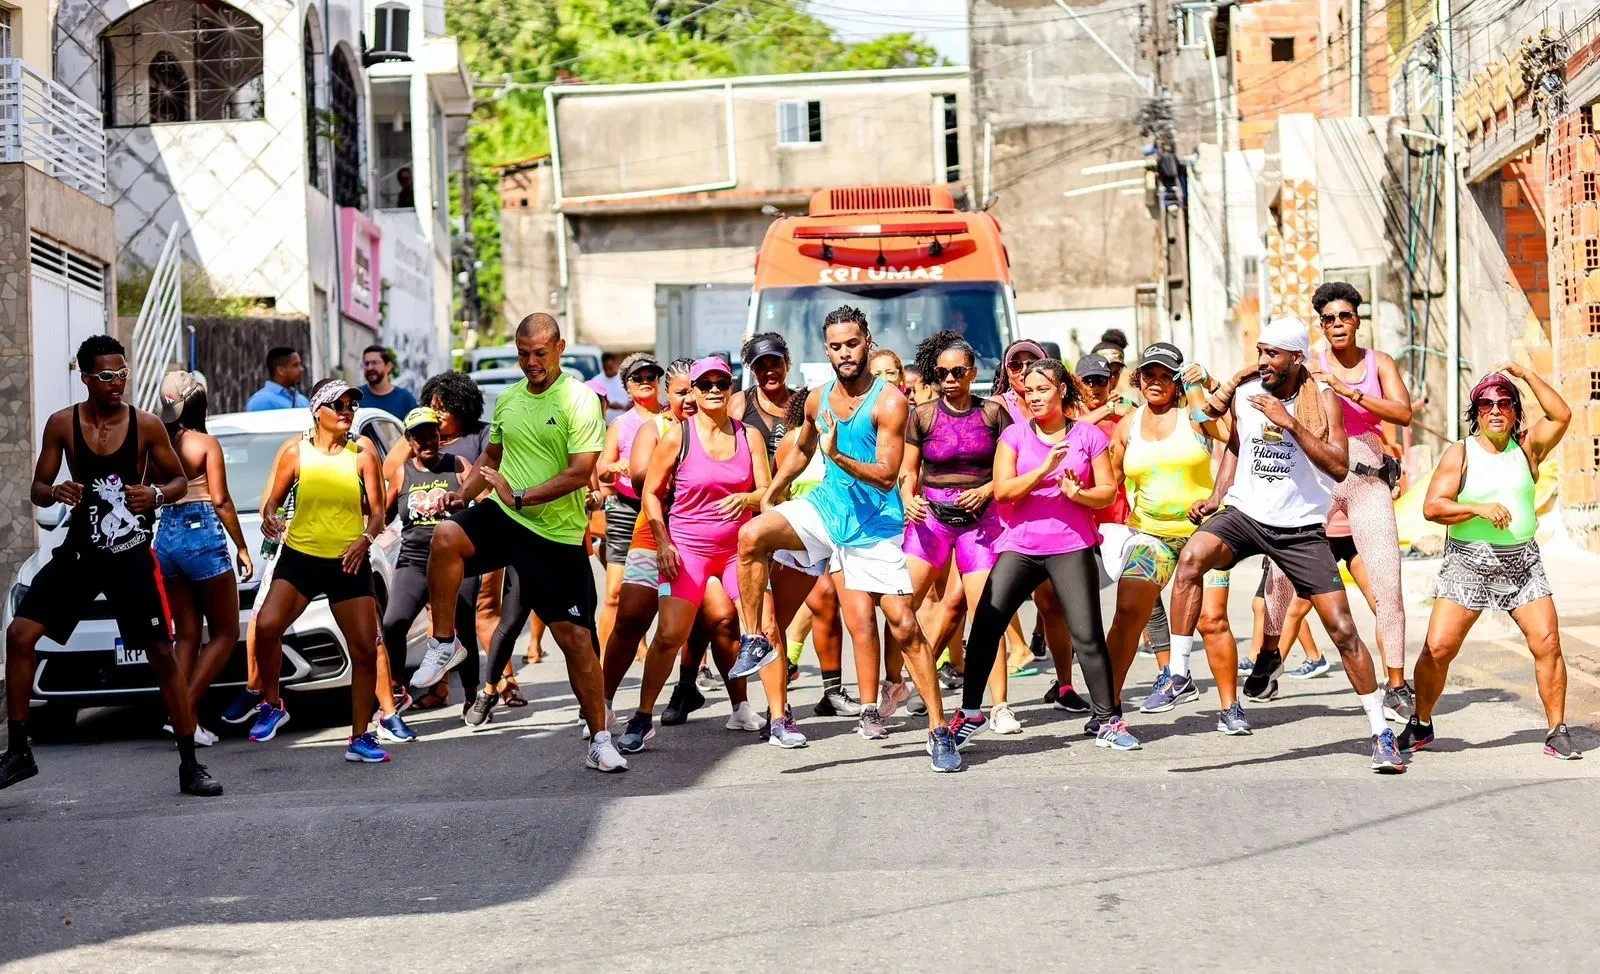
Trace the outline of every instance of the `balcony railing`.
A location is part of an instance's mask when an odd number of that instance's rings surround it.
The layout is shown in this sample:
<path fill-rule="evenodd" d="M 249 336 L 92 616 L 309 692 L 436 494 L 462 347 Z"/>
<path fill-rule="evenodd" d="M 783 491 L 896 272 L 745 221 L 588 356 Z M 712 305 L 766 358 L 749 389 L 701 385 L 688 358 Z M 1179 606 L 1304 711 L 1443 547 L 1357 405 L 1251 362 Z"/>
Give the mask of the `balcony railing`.
<path fill-rule="evenodd" d="M 24 162 L 102 202 L 105 198 L 107 182 L 106 148 L 101 113 L 60 85 L 33 70 L 18 58 L 0 59 L 0 163 Z"/>

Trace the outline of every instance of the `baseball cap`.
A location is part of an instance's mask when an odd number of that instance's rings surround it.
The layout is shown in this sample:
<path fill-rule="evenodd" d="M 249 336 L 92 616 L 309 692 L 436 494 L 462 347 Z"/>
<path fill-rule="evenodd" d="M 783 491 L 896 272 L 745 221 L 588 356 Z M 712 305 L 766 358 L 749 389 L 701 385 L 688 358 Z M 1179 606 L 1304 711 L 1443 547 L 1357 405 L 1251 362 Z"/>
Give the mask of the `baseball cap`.
<path fill-rule="evenodd" d="M 160 416 L 163 423 L 172 423 L 177 421 L 187 400 L 196 393 L 204 391 L 205 387 L 197 375 L 190 371 L 169 371 L 163 378 L 160 388 L 161 410 Z"/>
<path fill-rule="evenodd" d="M 619 373 L 625 381 L 629 379 L 637 372 L 650 369 L 664 374 L 664 370 L 657 359 L 650 353 L 639 352 L 631 354 L 623 360 L 619 369 Z"/>
<path fill-rule="evenodd" d="M 421 425 L 439 425 L 439 418 L 436 411 L 432 407 L 420 406 L 408 412 L 404 419 L 404 428 L 408 433 Z"/>
<path fill-rule="evenodd" d="M 1081 379 L 1096 378 L 1110 379 L 1110 368 L 1105 358 L 1100 355 L 1091 353 L 1080 358 L 1073 372 Z"/>
<path fill-rule="evenodd" d="M 1124 349 L 1112 342 L 1101 341 L 1090 350 L 1094 354 L 1101 355 L 1108 363 L 1120 366 L 1125 363 Z"/>
<path fill-rule="evenodd" d="M 788 361 L 790 353 L 786 343 L 778 336 L 767 336 L 754 341 L 750 345 L 743 353 L 743 362 L 748 368 L 761 358 L 771 356 Z"/>
<path fill-rule="evenodd" d="M 1184 361 L 1184 355 L 1178 347 L 1170 343 L 1164 342 L 1157 342 L 1145 348 L 1139 359 L 1137 369 L 1142 369 L 1148 365 L 1157 365 L 1167 368 L 1175 374 L 1181 373 Z"/>
<path fill-rule="evenodd" d="M 1020 353 L 1027 352 L 1031 353 L 1039 359 L 1044 359 L 1050 357 L 1040 344 L 1031 340 L 1022 340 L 1013 344 L 1006 352 L 1006 365 Z"/>
<path fill-rule="evenodd" d="M 702 377 L 713 372 L 720 372 L 732 377 L 733 373 L 729 365 L 722 359 L 714 356 L 701 359 L 695 362 L 691 368 L 689 376 L 691 383 L 696 382 Z"/>
<path fill-rule="evenodd" d="M 1515 399 L 1520 400 L 1520 393 L 1513 381 L 1503 373 L 1497 372 L 1491 372 L 1485 376 L 1473 387 L 1469 396 L 1469 402 L 1475 402 L 1486 393 L 1492 391 L 1500 391 Z"/>

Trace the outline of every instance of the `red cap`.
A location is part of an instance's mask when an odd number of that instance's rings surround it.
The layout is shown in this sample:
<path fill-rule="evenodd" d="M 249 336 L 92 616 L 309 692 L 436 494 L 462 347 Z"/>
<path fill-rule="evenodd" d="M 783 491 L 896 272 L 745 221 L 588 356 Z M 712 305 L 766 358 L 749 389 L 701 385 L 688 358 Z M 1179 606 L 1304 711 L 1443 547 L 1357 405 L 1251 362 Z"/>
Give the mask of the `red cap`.
<path fill-rule="evenodd" d="M 1497 372 L 1491 372 L 1482 378 L 1473 388 L 1469 396 L 1469 402 L 1476 402 L 1487 392 L 1497 390 L 1504 392 L 1512 398 L 1520 401 L 1520 394 L 1515 384 L 1511 378 L 1503 373 Z"/>

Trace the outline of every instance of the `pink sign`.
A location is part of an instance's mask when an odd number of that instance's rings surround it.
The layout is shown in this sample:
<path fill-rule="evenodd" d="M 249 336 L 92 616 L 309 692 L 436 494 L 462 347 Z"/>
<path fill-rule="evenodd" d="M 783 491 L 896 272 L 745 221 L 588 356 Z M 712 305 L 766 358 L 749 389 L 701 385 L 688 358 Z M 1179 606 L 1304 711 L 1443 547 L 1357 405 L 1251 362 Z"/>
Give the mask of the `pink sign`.
<path fill-rule="evenodd" d="M 378 225 L 354 208 L 344 207 L 339 209 L 340 243 L 340 283 L 343 315 L 378 332 L 381 325 L 381 278 L 380 273 L 381 231 Z"/>

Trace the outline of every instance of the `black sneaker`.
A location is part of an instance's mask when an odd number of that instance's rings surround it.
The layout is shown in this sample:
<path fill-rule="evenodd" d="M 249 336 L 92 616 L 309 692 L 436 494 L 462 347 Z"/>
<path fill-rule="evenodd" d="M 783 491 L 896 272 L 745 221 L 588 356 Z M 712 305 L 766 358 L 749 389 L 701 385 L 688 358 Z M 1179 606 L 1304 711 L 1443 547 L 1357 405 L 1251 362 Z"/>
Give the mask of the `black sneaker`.
<path fill-rule="evenodd" d="M 1037 661 L 1042 661 L 1047 657 L 1048 653 L 1044 632 L 1042 628 L 1037 628 L 1030 639 L 1030 649 L 1033 659 Z"/>
<path fill-rule="evenodd" d="M 1101 720 L 1097 717 L 1091 716 L 1084 726 L 1083 731 L 1085 735 L 1092 738 L 1097 737 L 1102 725 Z M 1120 709 L 1113 712 L 1113 720 L 1121 720 L 1123 715 Z"/>
<path fill-rule="evenodd" d="M 1058 689 L 1054 702 L 1055 709 L 1074 714 L 1088 713 L 1092 709 L 1089 703 L 1077 693 L 1073 687 L 1069 686 Z"/>
<path fill-rule="evenodd" d="M 661 723 L 665 726 L 673 726 L 685 724 L 690 713 L 704 706 L 706 701 L 705 697 L 695 686 L 679 681 L 661 716 Z"/>
<path fill-rule="evenodd" d="M 1386 719 L 1395 722 L 1408 722 L 1415 711 L 1415 699 L 1414 692 L 1407 682 L 1398 687 L 1386 687 L 1383 708 Z"/>
<path fill-rule="evenodd" d="M 1251 674 L 1246 679 L 1242 689 L 1243 695 L 1252 700 L 1270 699 L 1272 686 L 1284 671 L 1282 652 L 1275 648 L 1263 648 L 1257 656 Z"/>
<path fill-rule="evenodd" d="M 945 662 L 938 670 L 938 678 L 941 684 L 947 689 L 961 689 L 964 685 L 964 676 L 955 670 L 951 663 Z"/>
<path fill-rule="evenodd" d="M 1053 679 L 1043 697 L 1044 704 L 1056 704 L 1059 692 L 1059 680 Z"/>
<path fill-rule="evenodd" d="M 9 750 L 0 756 L 0 790 L 32 777 L 39 772 L 30 748 L 23 744 L 22 748 Z"/>
<path fill-rule="evenodd" d="M 181 793 L 202 797 L 214 797 L 223 795 L 223 787 L 219 781 L 210 775 L 205 765 L 196 763 L 192 764 L 180 764 L 179 775 Z"/>
<path fill-rule="evenodd" d="M 1574 760 L 1581 759 L 1582 755 L 1575 747 L 1572 741 L 1566 723 L 1560 723 L 1550 731 L 1545 740 L 1544 749 L 1544 754 L 1563 760 Z"/>
<path fill-rule="evenodd" d="M 493 710 L 499 701 L 499 694 L 486 688 L 480 688 L 469 707 L 463 710 L 463 719 L 465 724 L 472 727 L 481 727 L 490 722 Z"/>
<path fill-rule="evenodd" d="M 847 716 L 859 716 L 862 712 L 862 706 L 858 700 L 853 697 L 844 686 L 826 690 L 814 709 L 814 713 L 820 717 Z"/>
<path fill-rule="evenodd" d="M 798 664 L 791 662 L 787 662 L 787 683 L 792 686 L 799 678 L 801 671 Z"/>
<path fill-rule="evenodd" d="M 1434 732 L 1431 723 L 1424 724 L 1413 714 L 1409 718 L 1398 740 L 1398 748 L 1402 753 L 1411 754 L 1428 746 L 1435 740 Z"/>

